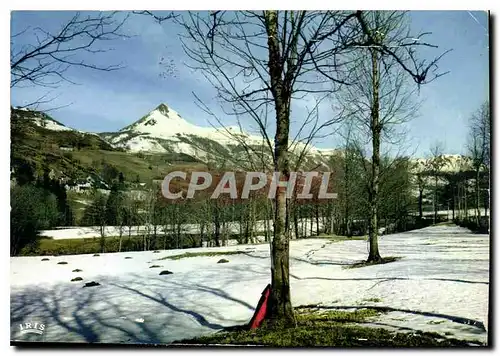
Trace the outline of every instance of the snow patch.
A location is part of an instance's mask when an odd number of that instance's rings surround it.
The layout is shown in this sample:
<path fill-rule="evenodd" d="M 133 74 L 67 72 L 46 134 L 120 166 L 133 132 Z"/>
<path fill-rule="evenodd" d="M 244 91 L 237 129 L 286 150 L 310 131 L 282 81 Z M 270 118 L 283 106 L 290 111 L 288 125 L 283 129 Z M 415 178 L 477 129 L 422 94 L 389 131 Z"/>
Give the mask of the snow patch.
<path fill-rule="evenodd" d="M 196 248 L 185 250 L 164 250 L 157 254 L 150 251 L 119 253 L 103 253 L 97 258 L 91 254 L 53 257 L 43 263 L 40 257 L 10 257 L 11 320 L 41 320 L 46 324 L 45 341 L 64 342 L 165 343 L 219 331 L 224 327 L 249 322 L 262 290 L 270 281 L 270 267 L 269 245 L 242 245 L 214 248 Z M 290 269 L 292 302 L 295 306 L 313 304 L 327 306 L 363 308 L 372 305 L 389 307 L 396 310 L 380 316 L 375 322 L 391 325 L 398 330 L 403 327 L 416 330 L 437 332 L 447 337 L 487 342 L 487 333 L 481 327 L 452 321 L 453 318 L 466 318 L 480 322 L 488 329 L 489 259 L 489 235 L 471 234 L 467 229 L 450 226 L 440 226 L 385 236 L 380 239 L 380 250 L 383 256 L 401 256 L 401 260 L 392 263 L 352 269 L 343 267 L 367 258 L 366 241 L 355 240 L 330 243 L 323 238 L 292 240 L 290 244 Z M 191 252 L 206 252 L 210 251 L 242 251 L 246 253 L 228 255 L 229 264 L 216 264 L 220 256 L 204 256 L 172 260 L 159 258 Z M 79 283 L 70 283 L 75 267 L 83 270 L 79 275 L 86 281 L 97 281 L 101 286 L 82 289 Z M 148 269 L 152 260 L 174 274 L 160 276 L 157 269 Z M 11 332 L 11 340 L 23 340 L 14 328 Z M 67 261 L 68 265 L 57 265 L 61 261 Z"/>
<path fill-rule="evenodd" d="M 47 119 L 40 118 L 36 117 L 33 117 L 29 119 L 32 120 L 37 126 L 42 127 L 49 130 L 56 131 L 75 131 L 73 129 L 57 123 L 54 121 Z"/>

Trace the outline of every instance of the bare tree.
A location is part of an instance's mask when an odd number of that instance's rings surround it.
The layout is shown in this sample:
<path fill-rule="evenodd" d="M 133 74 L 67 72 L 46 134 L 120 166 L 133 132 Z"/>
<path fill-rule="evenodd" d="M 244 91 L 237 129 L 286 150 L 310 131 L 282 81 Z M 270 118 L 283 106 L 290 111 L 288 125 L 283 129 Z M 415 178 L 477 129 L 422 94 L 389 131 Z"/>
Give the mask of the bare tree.
<path fill-rule="evenodd" d="M 430 152 L 429 165 L 431 174 L 434 180 L 433 199 L 433 208 L 434 212 L 433 217 L 433 223 L 435 224 L 437 220 L 438 210 L 439 209 L 437 192 L 438 186 L 438 181 L 441 174 L 441 171 L 446 162 L 446 158 L 443 156 L 444 152 L 444 145 L 441 141 L 437 141 L 432 144 L 430 148 Z"/>
<path fill-rule="evenodd" d="M 100 249 L 103 254 L 105 252 L 106 238 L 106 228 L 108 224 L 106 220 L 106 215 L 107 197 L 96 189 L 92 190 L 92 199 L 91 204 L 87 206 L 84 212 L 83 221 L 84 225 L 91 226 L 100 236 Z"/>
<path fill-rule="evenodd" d="M 11 53 L 10 60 L 11 76 L 10 87 L 39 86 L 53 88 L 64 81 L 74 83 L 66 74 L 67 70 L 72 67 L 81 67 L 101 71 L 112 71 L 122 68 L 122 65 L 101 65 L 96 62 L 87 60 L 88 54 L 93 55 L 111 50 L 100 46 L 100 43 L 128 36 L 120 32 L 128 16 L 124 16 L 121 20 L 117 20 L 115 12 L 108 13 L 100 12 L 96 15 L 83 15 L 77 12 L 55 32 L 50 32 L 39 27 L 32 28 L 28 26 L 22 32 L 11 34 Z M 45 96 L 39 100 L 46 100 Z"/>
<path fill-rule="evenodd" d="M 491 120 L 490 116 L 489 103 L 485 102 L 481 106 L 470 118 L 469 138 L 468 147 L 469 154 L 472 159 L 472 165 L 475 174 L 476 214 L 476 222 L 479 223 L 480 214 L 480 176 L 482 171 L 489 171 L 490 143 L 490 132 Z M 485 215 L 486 213 L 486 203 L 485 205 Z"/>
<path fill-rule="evenodd" d="M 400 36 L 395 47 L 393 42 L 385 41 L 389 36 L 379 36 L 370 26 L 369 16 L 360 11 L 321 12 L 291 11 L 233 12 L 215 11 L 190 13 L 174 20 L 183 27 L 182 41 L 184 49 L 191 61 L 190 65 L 193 70 L 200 71 L 216 90 L 222 107 L 227 115 L 237 118 L 240 129 L 251 121 L 255 124 L 272 159 L 272 170 L 280 173 L 285 180 L 289 179 L 291 157 L 294 151 L 290 138 L 290 127 L 293 103 L 295 99 L 306 99 L 321 102 L 324 94 L 334 92 L 343 84 L 352 81 L 350 62 L 358 58 L 346 56 L 350 52 L 367 49 L 381 57 L 381 64 L 388 58 L 393 60 L 419 84 L 424 84 L 442 75 L 436 72 L 436 64 L 441 56 L 429 63 L 417 60 L 414 55 L 416 46 L 432 46 L 421 41 L 421 37 Z M 294 322 L 290 293 L 289 270 L 290 207 L 284 189 L 277 189 L 274 205 L 274 237 L 271 243 L 271 258 L 272 288 L 268 318 Z M 313 120 L 307 137 L 311 138 L 324 128 L 338 122 L 338 117 L 317 125 L 318 121 Z M 233 137 L 239 138 L 238 142 L 250 152 L 256 149 L 246 143 L 244 135 L 227 132 Z"/>
<path fill-rule="evenodd" d="M 349 73 L 342 70 L 344 64 L 339 55 L 347 48 L 345 41 L 356 31 L 355 22 L 356 12 L 265 11 L 259 12 L 232 12 L 216 11 L 208 13 L 190 13 L 179 22 L 184 30 L 183 42 L 186 53 L 192 60 L 192 68 L 201 71 L 206 78 L 216 89 L 226 113 L 242 119 L 251 120 L 264 138 L 264 144 L 272 158 L 272 169 L 288 180 L 290 171 L 291 144 L 289 139 L 292 103 L 294 99 L 309 97 L 319 99 L 326 90 L 331 91 L 333 87 L 343 83 Z M 289 216 L 290 211 L 284 190 L 278 189 L 274 205 L 274 234 L 271 251 L 272 288 L 268 318 L 295 321 L 291 303 L 289 274 Z M 332 123 L 327 122 L 317 125 L 312 125 L 315 131 Z M 250 145 L 243 145 L 251 150 Z"/>
<path fill-rule="evenodd" d="M 369 180 L 368 191 L 370 211 L 369 216 L 369 262 L 380 262 L 381 258 L 378 247 L 379 201 L 379 188 L 380 180 L 384 172 L 381 171 L 381 151 L 382 143 L 400 145 L 404 136 L 403 125 L 413 117 L 419 105 L 414 99 L 416 90 L 409 87 L 408 79 L 412 79 L 420 85 L 426 83 L 442 75 L 434 71 L 432 75 L 428 75 L 431 68 L 435 69 L 438 58 L 428 64 L 415 59 L 415 46 L 432 46 L 419 41 L 422 35 L 411 38 L 404 12 L 390 11 L 360 12 L 357 16 L 363 30 L 360 36 L 364 44 L 357 45 L 358 51 L 351 54 L 355 58 L 351 67 L 357 79 L 341 91 L 340 99 L 352 114 L 359 130 L 368 140 L 364 144 L 370 144 L 371 158 L 366 174 Z"/>
<path fill-rule="evenodd" d="M 416 176 L 416 181 L 418 189 L 419 194 L 418 199 L 418 207 L 419 219 L 422 220 L 423 218 L 423 201 L 424 191 L 426 187 L 426 179 L 425 173 L 421 171 L 417 171 Z M 417 169 L 420 168 L 419 166 Z"/>
<path fill-rule="evenodd" d="M 122 208 L 122 221 L 120 225 L 120 251 L 122 244 L 122 237 L 126 229 L 128 238 L 129 243 L 130 243 L 132 231 L 132 228 L 136 225 L 138 212 L 138 207 L 135 201 L 136 198 L 130 193 L 124 195 L 123 203 Z"/>

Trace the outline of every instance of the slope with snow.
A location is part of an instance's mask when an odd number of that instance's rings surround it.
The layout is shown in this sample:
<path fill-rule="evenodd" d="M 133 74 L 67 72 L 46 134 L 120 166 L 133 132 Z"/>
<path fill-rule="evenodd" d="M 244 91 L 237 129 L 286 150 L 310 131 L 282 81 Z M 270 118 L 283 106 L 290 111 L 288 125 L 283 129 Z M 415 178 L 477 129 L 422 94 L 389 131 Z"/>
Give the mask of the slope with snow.
<path fill-rule="evenodd" d="M 152 251 L 102 254 L 98 257 L 83 255 L 50 257 L 50 261 L 41 261 L 41 257 L 11 257 L 11 340 L 42 339 L 46 341 L 63 342 L 165 343 L 215 332 L 226 326 L 245 323 L 251 318 L 262 291 L 270 280 L 269 245 L 263 244 L 255 246 L 242 245 L 222 248 L 201 248 L 185 250 Z M 393 328 L 399 331 L 432 331 L 451 337 L 486 342 L 487 334 L 489 277 L 489 236 L 472 234 L 468 230 L 457 227 L 441 226 L 384 236 L 379 243 L 382 255 L 403 257 L 399 262 L 353 269 L 343 268 L 348 264 L 365 259 L 367 255 L 366 242 L 357 240 L 332 243 L 324 238 L 291 241 L 291 281 L 292 301 L 295 306 L 310 304 L 341 307 L 365 307 L 371 305 L 393 307 L 393 311 L 384 314 L 371 326 Z M 238 250 L 243 253 L 227 256 L 229 263 L 217 264 L 219 257 L 200 257 L 166 260 L 160 258 L 186 252 Z M 20 334 L 18 325 L 24 322 L 42 323 L 46 325 L 43 336 Z M 99 287 L 83 288 L 83 282 L 99 282 Z M 82 282 L 69 282 L 74 276 L 82 276 Z M 159 271 L 169 269 L 173 274 L 160 276 Z M 150 268 L 154 263 L 160 268 Z"/>
<path fill-rule="evenodd" d="M 25 108 L 14 107 L 13 109 L 18 111 L 20 115 L 22 112 L 23 119 L 28 120 L 32 122 L 36 125 L 43 128 L 53 131 L 77 131 L 72 129 L 53 119 L 43 113 Z"/>
<path fill-rule="evenodd" d="M 223 128 L 217 128 L 201 127 L 190 123 L 184 119 L 175 111 L 164 104 L 160 104 L 158 107 L 136 122 L 122 129 L 117 133 L 111 133 L 103 134 L 110 142 L 118 147 L 124 148 L 133 152 L 147 151 L 154 152 L 164 152 L 166 148 L 162 146 L 162 141 L 167 141 L 168 147 L 170 151 L 192 155 L 199 155 L 195 148 L 190 145 L 186 145 L 186 141 L 190 141 L 191 136 L 204 138 L 218 143 L 224 145 L 234 144 L 236 140 L 233 136 L 237 136 L 248 144 L 258 144 L 263 140 L 256 136 L 249 135 L 243 132 L 237 126 L 230 126 Z"/>
<path fill-rule="evenodd" d="M 21 116 L 24 120 L 28 120 L 38 126 L 48 130 L 55 131 L 70 131 L 75 132 L 86 135 L 91 135 L 98 136 L 98 134 L 74 129 L 65 125 L 42 112 L 22 107 L 13 107 L 14 115 Z"/>
<path fill-rule="evenodd" d="M 440 161 L 439 168 L 439 172 L 456 172 L 461 171 L 472 170 L 472 160 L 468 157 L 461 155 L 447 154 L 443 154 L 436 157 L 424 158 L 417 158 L 412 160 L 414 172 L 418 172 L 427 171 L 431 170 L 432 165 L 436 159 Z"/>
<path fill-rule="evenodd" d="M 212 156 L 221 156 L 230 159 L 245 159 L 246 151 L 242 150 L 243 144 L 253 147 L 265 147 L 264 152 L 270 151 L 262 136 L 250 134 L 243 131 L 238 126 L 214 127 L 203 127 L 192 124 L 180 116 L 176 111 L 163 103 L 136 122 L 123 128 L 118 132 L 100 134 L 114 146 L 133 152 L 169 152 L 182 153 L 206 162 Z M 299 154 L 307 147 L 309 156 L 315 158 L 320 161 L 338 152 L 332 149 L 322 149 L 311 146 L 306 146 L 302 141 L 290 142 L 290 150 Z"/>

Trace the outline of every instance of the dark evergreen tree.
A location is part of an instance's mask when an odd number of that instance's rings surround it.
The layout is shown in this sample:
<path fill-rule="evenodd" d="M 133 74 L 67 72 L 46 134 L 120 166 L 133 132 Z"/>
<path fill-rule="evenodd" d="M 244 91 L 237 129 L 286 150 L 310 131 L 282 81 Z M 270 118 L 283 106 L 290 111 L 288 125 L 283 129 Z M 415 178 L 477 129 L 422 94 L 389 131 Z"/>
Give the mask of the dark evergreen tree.
<path fill-rule="evenodd" d="M 11 212 L 10 216 L 11 220 L 10 234 L 11 244 L 10 251 L 11 255 L 15 255 L 19 253 L 23 247 L 37 242 L 39 238 L 39 230 L 46 229 L 52 227 L 56 224 L 58 218 L 57 203 L 56 197 L 51 193 L 41 188 L 26 184 L 27 185 L 13 187 L 11 190 Z"/>

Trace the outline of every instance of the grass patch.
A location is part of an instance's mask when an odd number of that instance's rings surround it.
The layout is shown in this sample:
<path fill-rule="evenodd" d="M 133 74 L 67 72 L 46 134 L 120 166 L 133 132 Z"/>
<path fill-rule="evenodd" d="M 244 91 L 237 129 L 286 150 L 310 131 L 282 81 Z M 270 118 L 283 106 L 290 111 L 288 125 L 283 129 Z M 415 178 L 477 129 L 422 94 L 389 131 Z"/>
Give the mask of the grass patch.
<path fill-rule="evenodd" d="M 228 255 L 245 254 L 245 252 L 241 251 L 223 251 L 219 252 L 188 252 L 181 254 L 163 257 L 158 259 L 159 260 L 178 260 L 183 258 L 202 257 L 211 257 Z"/>
<path fill-rule="evenodd" d="M 405 322 L 409 320 L 405 318 L 390 318 L 391 320 L 398 321 L 403 321 Z"/>
<path fill-rule="evenodd" d="M 362 300 L 362 302 L 372 302 L 377 303 L 382 302 L 382 299 L 380 298 L 375 297 L 373 298 L 367 298 Z"/>
<path fill-rule="evenodd" d="M 94 166 L 96 162 L 106 161 L 106 164 L 114 166 L 118 171 L 122 172 L 128 181 L 130 181 L 139 175 L 140 182 L 150 182 L 154 177 L 163 175 L 168 171 L 170 164 L 164 160 L 162 156 L 157 154 L 149 154 L 142 157 L 136 154 L 132 154 L 128 152 L 122 152 L 99 150 L 76 150 L 72 152 L 74 159 L 76 159 L 80 162 L 82 166 L 89 168 Z M 150 165 L 153 169 L 149 169 Z"/>
<path fill-rule="evenodd" d="M 163 266 L 157 265 L 152 265 L 148 268 L 160 268 Z"/>
<path fill-rule="evenodd" d="M 353 311 L 343 310 L 338 310 L 318 311 L 312 312 L 308 309 L 296 308 L 296 312 L 297 322 L 306 322 L 304 323 L 317 322 L 329 321 L 340 322 L 363 322 L 370 318 L 379 316 L 382 312 L 374 309 L 366 308 L 361 309 L 357 309 Z"/>
<path fill-rule="evenodd" d="M 387 257 L 383 257 L 381 261 L 374 262 L 370 262 L 364 261 L 356 263 L 353 264 L 348 266 L 344 266 L 343 268 L 349 268 L 347 269 L 353 268 L 357 268 L 369 266 L 373 265 L 384 264 L 394 262 L 399 260 L 403 257 L 394 256 L 391 256 Z"/>
<path fill-rule="evenodd" d="M 447 338 L 436 333 L 417 332 L 413 333 L 399 333 L 380 328 L 373 328 L 357 325 L 356 322 L 365 322 L 379 315 L 380 312 L 370 309 L 361 309 L 354 311 L 341 311 L 313 312 L 296 308 L 296 326 L 282 325 L 272 327 L 266 322 L 259 328 L 255 330 L 241 330 L 221 332 L 193 339 L 180 341 L 175 343 L 206 345 L 215 344 L 250 345 L 258 345 L 272 347 L 431 347 L 468 346 L 470 342 Z"/>
<path fill-rule="evenodd" d="M 92 254 L 122 252 L 144 251 L 144 240 L 142 235 L 129 237 L 124 235 L 120 246 L 120 236 L 106 236 L 104 242 L 105 245 L 103 250 L 100 237 L 90 238 L 85 238 L 63 239 L 57 240 L 49 238 L 41 238 L 36 244 L 27 246 L 20 251 L 19 256 L 49 256 L 64 255 L 87 254 Z M 150 247 L 151 253 L 159 253 L 167 249 L 177 249 L 176 241 L 167 235 L 167 244 L 164 245 L 165 235 L 158 235 L 157 239 Z M 182 239 L 181 243 L 178 248 L 191 248 L 200 246 L 200 235 L 189 235 Z M 229 237 L 234 238 L 236 234 Z"/>

